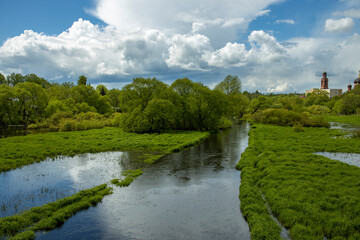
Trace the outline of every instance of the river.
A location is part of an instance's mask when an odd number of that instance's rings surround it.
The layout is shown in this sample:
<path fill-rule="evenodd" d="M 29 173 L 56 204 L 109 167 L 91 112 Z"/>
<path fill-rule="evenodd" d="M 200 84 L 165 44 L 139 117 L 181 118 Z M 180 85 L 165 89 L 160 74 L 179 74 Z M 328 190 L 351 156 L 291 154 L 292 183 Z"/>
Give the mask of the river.
<path fill-rule="evenodd" d="M 124 188 L 114 187 L 114 194 L 105 197 L 97 206 L 78 213 L 65 222 L 61 227 L 47 233 L 37 233 L 37 239 L 250 239 L 249 228 L 241 213 L 239 200 L 240 172 L 234 169 L 242 153 L 247 148 L 249 126 L 246 122 L 212 135 L 201 144 L 164 157 L 157 162 L 143 169 L 144 174 L 136 179 L 129 187 Z M 76 166 L 79 171 L 75 174 L 79 178 L 74 178 L 70 173 L 68 182 L 72 187 L 67 187 L 67 191 L 77 191 L 77 189 L 86 188 L 93 184 L 97 184 L 92 176 L 94 167 L 85 167 L 97 165 L 88 162 L 95 161 L 97 157 L 85 155 Z M 129 164 L 128 157 L 119 158 L 113 156 L 113 163 L 108 166 L 112 169 L 103 169 L 107 174 L 101 174 L 101 184 L 117 176 L 122 170 L 136 167 L 140 164 Z M 59 189 L 50 185 L 50 189 Z"/>

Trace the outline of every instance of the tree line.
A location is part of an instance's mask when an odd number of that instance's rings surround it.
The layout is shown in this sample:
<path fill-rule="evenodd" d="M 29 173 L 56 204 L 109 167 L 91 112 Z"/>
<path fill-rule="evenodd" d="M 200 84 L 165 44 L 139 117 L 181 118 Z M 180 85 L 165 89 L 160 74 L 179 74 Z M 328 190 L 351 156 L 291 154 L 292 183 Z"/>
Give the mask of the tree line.
<path fill-rule="evenodd" d="M 95 88 L 88 85 L 86 76 L 80 76 L 77 81 L 77 85 L 71 82 L 59 83 L 52 83 L 34 74 L 23 75 L 14 73 L 5 77 L 0 72 L 0 125 L 32 125 L 47 127 L 61 123 L 70 125 L 64 128 L 73 131 L 72 124 L 84 119 L 89 120 L 95 119 L 99 122 L 107 122 L 103 119 L 112 119 L 112 125 L 119 126 L 130 132 L 157 132 L 165 130 L 211 130 L 230 126 L 233 120 L 245 118 L 277 124 L 290 125 L 300 120 L 300 124 L 318 125 L 309 122 L 309 116 L 327 114 L 360 114 L 360 88 L 358 87 L 338 97 L 330 98 L 320 91 L 303 98 L 298 94 L 277 94 L 264 95 L 257 91 L 253 93 L 242 91 L 242 85 L 239 77 L 229 75 L 212 90 L 201 83 L 194 82 L 187 78 L 177 79 L 170 86 L 154 78 L 136 78 L 121 89 L 113 89 L 109 90 L 103 85 L 99 85 Z M 95 126 L 105 126 L 100 124 Z"/>

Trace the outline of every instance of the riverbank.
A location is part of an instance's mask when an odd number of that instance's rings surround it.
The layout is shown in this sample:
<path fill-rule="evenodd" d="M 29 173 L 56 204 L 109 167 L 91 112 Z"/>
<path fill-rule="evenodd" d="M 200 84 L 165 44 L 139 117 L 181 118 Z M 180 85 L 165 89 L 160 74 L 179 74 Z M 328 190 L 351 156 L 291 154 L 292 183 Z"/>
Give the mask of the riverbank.
<path fill-rule="evenodd" d="M 337 239 L 359 239 L 360 217 L 360 168 L 313 154 L 317 152 L 337 152 L 360 153 L 360 141 L 355 138 L 342 138 L 346 134 L 336 129 L 316 128 L 304 128 L 304 132 L 294 132 L 292 128 L 266 125 L 254 124 L 250 132 L 249 146 L 243 154 L 237 167 L 241 172 L 241 184 L 240 191 L 241 209 L 249 225 L 252 239 L 280 239 L 280 228 L 271 217 L 266 203 L 270 206 L 271 211 L 281 224 L 289 230 L 291 239 L 322 239 L 326 237 L 330 239 L 337 237 Z"/>
<path fill-rule="evenodd" d="M 72 156 L 83 153 L 92 153 L 110 151 L 139 151 L 149 153 L 144 161 L 151 163 L 165 154 L 178 151 L 190 146 L 197 144 L 207 138 L 210 134 L 209 132 L 191 131 L 176 131 L 158 134 L 138 134 L 125 132 L 119 128 L 111 127 L 100 129 L 95 129 L 84 131 L 62 132 L 55 132 L 22 136 L 11 137 L 0 139 L 0 172 L 6 171 L 37 162 L 44 161 L 47 157 L 66 156 Z"/>
<path fill-rule="evenodd" d="M 348 124 L 356 126 L 360 126 L 360 115 L 345 115 L 341 116 L 324 116 L 325 120 L 329 122 L 336 122 L 341 123 Z"/>

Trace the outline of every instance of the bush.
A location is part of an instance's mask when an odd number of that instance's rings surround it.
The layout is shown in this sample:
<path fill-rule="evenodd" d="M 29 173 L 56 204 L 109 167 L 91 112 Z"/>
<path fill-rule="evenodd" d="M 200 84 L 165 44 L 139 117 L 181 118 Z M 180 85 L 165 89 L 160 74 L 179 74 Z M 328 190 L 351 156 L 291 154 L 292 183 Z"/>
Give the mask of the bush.
<path fill-rule="evenodd" d="M 269 124 L 283 126 L 293 126 L 299 124 L 308 127 L 328 127 L 330 126 L 328 122 L 326 122 L 322 116 L 317 116 L 311 117 L 309 113 L 299 113 L 291 110 L 283 109 L 265 109 L 267 110 L 260 111 L 250 116 L 250 119 L 253 121 L 265 124 Z"/>
<path fill-rule="evenodd" d="M 121 115 L 123 114 L 119 113 L 114 113 L 111 117 L 111 126 L 118 127 L 122 126 L 121 125 Z"/>
<path fill-rule="evenodd" d="M 299 123 L 295 124 L 293 127 L 293 131 L 296 132 L 304 132 L 304 127 Z"/>
<path fill-rule="evenodd" d="M 63 132 L 68 131 L 73 131 L 75 128 L 76 121 L 72 119 L 65 119 L 61 121 L 59 125 L 59 131 Z"/>

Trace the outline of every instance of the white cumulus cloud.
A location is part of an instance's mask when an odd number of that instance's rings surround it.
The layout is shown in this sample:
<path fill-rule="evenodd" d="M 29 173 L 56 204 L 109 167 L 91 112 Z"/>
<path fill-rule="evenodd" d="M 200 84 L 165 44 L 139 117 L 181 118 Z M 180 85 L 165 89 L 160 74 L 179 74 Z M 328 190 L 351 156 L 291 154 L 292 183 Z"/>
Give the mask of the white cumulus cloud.
<path fill-rule="evenodd" d="M 346 17 L 347 18 L 342 18 L 337 20 L 333 19 L 327 19 L 325 23 L 325 31 L 328 32 L 333 33 L 346 32 L 350 32 L 352 29 L 354 25 L 354 22 L 352 18 Z"/>
<path fill-rule="evenodd" d="M 228 41 L 232 41 L 236 40 L 238 29 L 242 30 L 246 30 L 250 21 L 255 18 L 269 13 L 270 11 L 266 9 L 269 5 L 284 1 L 282 0 L 255 0 L 251 1 L 245 0 L 225 0 L 221 1 L 215 0 L 181 0 L 183 1 L 155 0 L 151 1 L 145 0 L 98 0 L 95 9 L 90 10 L 91 13 L 108 24 L 116 26 L 121 29 L 133 30 L 138 28 L 145 29 L 157 29 L 163 32 L 171 32 L 177 34 L 184 34 L 188 33 L 192 30 L 197 31 L 200 24 L 205 24 L 201 26 L 211 26 L 203 33 L 211 39 L 212 43 L 216 45 L 225 45 Z M 193 23 L 197 23 L 194 27 Z"/>

